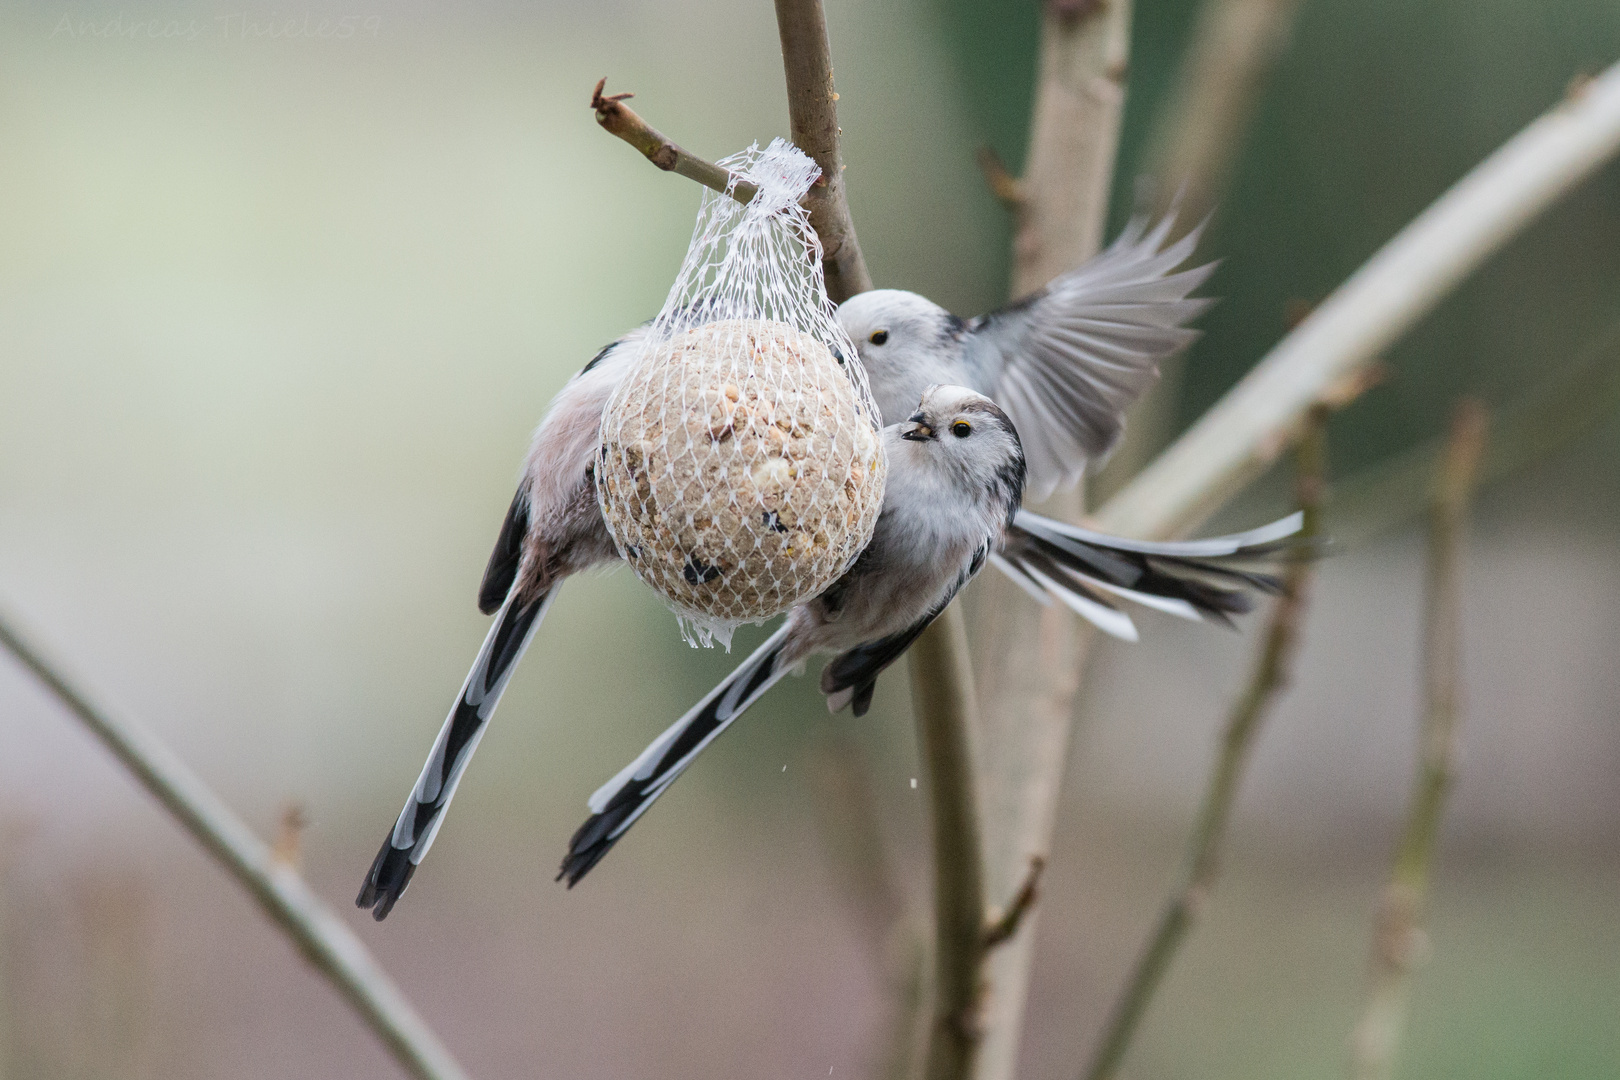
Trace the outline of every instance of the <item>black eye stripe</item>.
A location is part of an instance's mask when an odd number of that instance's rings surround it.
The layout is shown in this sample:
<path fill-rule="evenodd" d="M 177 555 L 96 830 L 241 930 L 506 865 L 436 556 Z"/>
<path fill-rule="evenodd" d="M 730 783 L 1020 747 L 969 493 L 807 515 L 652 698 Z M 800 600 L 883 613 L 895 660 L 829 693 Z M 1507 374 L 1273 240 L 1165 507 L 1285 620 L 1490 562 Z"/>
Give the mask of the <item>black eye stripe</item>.
<path fill-rule="evenodd" d="M 869 334 L 869 339 L 870 343 L 880 346 L 886 343 L 889 337 L 889 332 L 886 330 L 879 330 Z"/>

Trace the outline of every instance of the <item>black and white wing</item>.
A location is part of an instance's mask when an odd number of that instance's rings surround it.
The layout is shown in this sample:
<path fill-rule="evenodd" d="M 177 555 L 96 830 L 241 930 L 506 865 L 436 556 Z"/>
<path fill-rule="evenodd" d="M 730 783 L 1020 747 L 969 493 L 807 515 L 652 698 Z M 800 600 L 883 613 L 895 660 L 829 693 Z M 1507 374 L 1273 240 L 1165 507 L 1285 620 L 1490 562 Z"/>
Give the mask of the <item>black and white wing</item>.
<path fill-rule="evenodd" d="M 975 552 L 971 560 L 940 599 L 920 618 L 904 629 L 878 639 L 860 644 L 834 657 L 823 669 L 819 686 L 827 698 L 829 710 L 835 713 L 849 703 L 855 716 L 863 716 L 868 711 L 879 675 L 903 655 L 906 651 L 978 572 L 992 553 L 992 546 L 988 543 Z"/>
<path fill-rule="evenodd" d="M 1123 412 L 1157 377 L 1157 363 L 1192 343 L 1198 333 L 1185 325 L 1212 302 L 1188 295 L 1211 276 L 1215 263 L 1175 272 L 1194 252 L 1202 227 L 1166 247 L 1175 219 L 1168 215 L 1149 231 L 1146 217 L 1133 220 L 1111 246 L 1091 260 L 1057 278 L 1033 296 L 968 322 L 962 353 L 977 386 L 1006 411 L 1015 424 L 1027 459 L 1029 494 L 1038 500 L 1078 482 L 1086 467 L 1111 451 L 1123 429 Z"/>

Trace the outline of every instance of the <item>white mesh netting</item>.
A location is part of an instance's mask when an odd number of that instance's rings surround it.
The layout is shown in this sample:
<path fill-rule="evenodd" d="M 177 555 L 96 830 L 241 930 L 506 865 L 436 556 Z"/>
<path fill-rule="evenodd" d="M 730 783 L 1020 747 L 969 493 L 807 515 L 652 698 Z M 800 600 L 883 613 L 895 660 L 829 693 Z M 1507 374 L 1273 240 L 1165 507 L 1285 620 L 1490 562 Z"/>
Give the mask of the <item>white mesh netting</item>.
<path fill-rule="evenodd" d="M 666 598 L 693 640 L 728 642 L 735 625 L 767 619 L 819 593 L 840 576 L 870 540 L 883 499 L 885 460 L 877 434 L 881 423 L 854 346 L 841 329 L 825 289 L 819 242 L 799 201 L 819 173 L 812 159 L 780 138 L 761 151 L 756 146 L 718 163 L 759 190 L 748 204 L 706 191 L 686 259 L 637 361 L 604 410 L 596 483 L 599 505 L 619 552 L 640 578 Z"/>

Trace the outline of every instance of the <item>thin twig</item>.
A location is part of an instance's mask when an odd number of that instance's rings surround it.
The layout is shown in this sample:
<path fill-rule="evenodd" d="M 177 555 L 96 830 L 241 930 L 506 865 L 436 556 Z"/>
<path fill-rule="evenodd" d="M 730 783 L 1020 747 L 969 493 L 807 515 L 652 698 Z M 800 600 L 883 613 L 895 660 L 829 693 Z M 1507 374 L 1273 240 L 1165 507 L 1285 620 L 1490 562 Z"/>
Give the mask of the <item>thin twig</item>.
<path fill-rule="evenodd" d="M 1182 874 L 1159 919 L 1154 932 L 1127 979 L 1084 1077 L 1088 1080 L 1111 1080 L 1116 1076 L 1140 1022 L 1181 945 L 1201 915 L 1216 882 L 1226 827 L 1260 726 L 1287 685 L 1298 644 L 1312 573 L 1311 561 L 1300 556 L 1286 570 L 1283 592 L 1273 609 L 1248 686 L 1230 713 L 1184 859 Z M 1311 410 L 1297 453 L 1297 500 L 1305 516 L 1301 537 L 1307 541 L 1319 534 L 1325 475 L 1325 426 L 1330 407 L 1321 404 Z"/>
<path fill-rule="evenodd" d="M 923 1073 L 924 1080 L 957 1080 L 968 1075 L 979 1038 L 980 961 L 984 953 L 983 932 L 985 909 L 972 739 L 978 726 L 965 626 L 955 604 L 929 630 L 943 646 L 940 650 L 911 651 L 910 676 L 919 749 L 928 783 L 934 857 L 935 938 L 933 1011 Z"/>
<path fill-rule="evenodd" d="M 1327 385 L 1384 352 L 1481 263 L 1554 202 L 1620 150 L 1620 67 L 1619 63 L 1524 129 L 1469 173 L 1382 248 L 1265 357 L 1238 385 L 1100 511 L 1098 524 L 1114 532 L 1141 537 L 1168 535 L 1192 527 L 1260 472 L 1287 443 L 1286 435 Z"/>
<path fill-rule="evenodd" d="M 1480 465 L 1478 483 L 1482 486 L 1513 476 L 1561 450 L 1620 409 L 1620 321 L 1584 349 L 1571 371 L 1532 400 L 1518 399 L 1493 417 L 1491 438 Z M 1342 551 L 1355 547 L 1421 514 L 1428 504 L 1433 474 L 1446 453 L 1446 438 L 1442 436 L 1387 458 L 1336 485 L 1335 503 L 1329 512 L 1326 531 Z"/>
<path fill-rule="evenodd" d="M 606 77 L 595 85 L 590 103 L 600 126 L 636 149 L 659 169 L 676 173 L 744 203 L 750 202 L 757 192 L 756 187 L 722 168 L 690 153 L 649 125 L 624 102 L 635 95 L 630 92 L 604 96 Z"/>
<path fill-rule="evenodd" d="M 1010 170 L 993 148 L 982 145 L 976 153 L 976 161 L 993 196 L 1006 208 L 1015 212 L 1021 210 L 1026 200 L 1022 183 Z"/>
<path fill-rule="evenodd" d="M 95 706 L 0 616 L 0 644 L 52 692 L 251 896 L 313 966 L 339 991 L 409 1074 L 422 1080 L 464 1080 L 466 1075 L 354 933 L 313 893 L 297 871 L 277 861 L 269 848 L 185 764 L 144 727 Z"/>
<path fill-rule="evenodd" d="M 1431 520 L 1425 604 L 1424 649 L 1426 709 L 1419 741 L 1417 782 L 1389 880 L 1377 911 L 1370 965 L 1370 983 L 1365 1010 L 1352 1039 L 1352 1076 L 1357 1080 L 1385 1080 L 1392 1075 L 1395 1054 L 1404 1025 L 1411 970 L 1427 951 L 1423 924 L 1440 818 L 1453 778 L 1457 730 L 1460 720 L 1459 653 L 1460 649 L 1461 551 L 1470 497 L 1476 481 L 1488 424 L 1484 407 L 1471 399 L 1460 402 L 1454 416 L 1447 454 L 1437 479 Z"/>
<path fill-rule="evenodd" d="M 1038 897 L 1040 879 L 1045 866 L 1045 860 L 1038 855 L 1031 858 L 1027 875 L 1005 911 L 992 914 L 983 930 L 983 945 L 986 950 L 993 949 L 1012 938 L 1017 931 L 1027 913 L 1031 911 Z"/>
<path fill-rule="evenodd" d="M 271 847 L 271 856 L 277 863 L 301 872 L 303 834 L 309 822 L 303 804 L 293 802 L 285 807 L 279 823 L 277 835 Z"/>
<path fill-rule="evenodd" d="M 776 0 L 775 6 L 783 55 L 792 140 L 821 167 L 821 177 L 806 198 L 810 221 L 823 246 L 823 263 L 828 294 L 836 304 L 873 287 L 847 205 L 840 149 L 837 101 L 825 17 L 820 0 Z"/>

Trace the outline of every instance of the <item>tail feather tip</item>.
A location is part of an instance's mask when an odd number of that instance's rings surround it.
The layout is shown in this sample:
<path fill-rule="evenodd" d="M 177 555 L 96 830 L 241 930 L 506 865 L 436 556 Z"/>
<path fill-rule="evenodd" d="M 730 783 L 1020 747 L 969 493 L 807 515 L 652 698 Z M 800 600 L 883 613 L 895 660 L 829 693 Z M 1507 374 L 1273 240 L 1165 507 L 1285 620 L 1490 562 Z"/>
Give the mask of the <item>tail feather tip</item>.
<path fill-rule="evenodd" d="M 411 860 L 409 851 L 393 847 L 391 841 L 385 841 L 356 899 L 356 907 L 371 909 L 373 918 L 379 922 L 386 918 L 407 887 L 416 867 Z"/>

